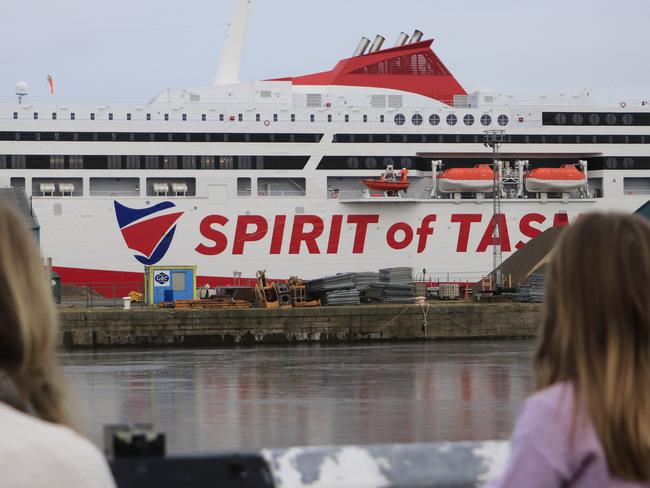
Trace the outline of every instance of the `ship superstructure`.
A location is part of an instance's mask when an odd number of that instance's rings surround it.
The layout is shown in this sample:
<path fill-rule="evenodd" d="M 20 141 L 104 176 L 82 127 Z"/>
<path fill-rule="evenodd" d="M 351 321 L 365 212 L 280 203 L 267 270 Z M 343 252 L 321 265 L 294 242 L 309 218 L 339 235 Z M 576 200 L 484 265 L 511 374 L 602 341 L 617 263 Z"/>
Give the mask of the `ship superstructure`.
<path fill-rule="evenodd" d="M 25 187 L 41 225 L 41 246 L 65 282 L 136 281 L 147 263 L 197 264 L 202 284 L 232 283 L 234 273 L 253 278 L 258 268 L 279 279 L 295 275 L 309 278 L 342 271 L 374 270 L 388 266 L 407 266 L 452 279 L 475 280 L 490 271 L 496 226 L 505 256 L 548 227 L 565 225 L 584 212 L 600 210 L 634 211 L 650 200 L 650 107 L 646 101 L 593 102 L 587 93 L 521 100 L 489 91 L 467 93 L 431 48 L 433 41 L 417 30 L 412 36 L 402 33 L 394 47 L 383 48 L 384 38 L 362 39 L 352 57 L 342 60 L 331 71 L 257 82 L 236 82 L 250 0 L 240 0 L 214 86 L 191 89 L 169 89 L 142 105 L 86 104 L 31 104 L 27 95 L 15 104 L 0 106 L 0 186 Z M 395 192 L 372 188 L 363 181 L 378 179 L 389 167 L 409 184 Z M 486 130 L 504 139 L 495 165 L 486 143 Z M 495 179 L 502 213 L 492 216 Z"/>

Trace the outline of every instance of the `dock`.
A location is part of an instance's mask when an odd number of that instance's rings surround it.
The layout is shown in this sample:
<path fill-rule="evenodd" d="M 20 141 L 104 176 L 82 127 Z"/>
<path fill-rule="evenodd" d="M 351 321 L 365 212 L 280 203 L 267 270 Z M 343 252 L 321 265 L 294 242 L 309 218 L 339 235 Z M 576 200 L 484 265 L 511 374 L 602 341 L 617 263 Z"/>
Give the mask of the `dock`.
<path fill-rule="evenodd" d="M 541 305 L 529 303 L 474 303 L 434 302 L 425 304 L 375 305 L 302 308 L 199 309 L 185 308 L 178 309 L 148 308 L 125 310 L 101 309 L 60 309 L 60 331 L 59 344 L 65 348 L 182 347 L 207 347 L 266 344 L 323 343 L 457 339 L 501 339 L 535 337 L 540 318 Z"/>

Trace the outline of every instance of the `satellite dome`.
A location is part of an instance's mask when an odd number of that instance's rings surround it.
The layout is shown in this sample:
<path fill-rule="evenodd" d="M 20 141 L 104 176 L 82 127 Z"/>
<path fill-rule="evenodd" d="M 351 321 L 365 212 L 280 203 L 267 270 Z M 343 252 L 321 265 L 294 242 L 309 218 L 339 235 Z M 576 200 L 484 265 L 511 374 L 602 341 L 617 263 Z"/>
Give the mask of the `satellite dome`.
<path fill-rule="evenodd" d="M 27 83 L 23 81 L 19 81 L 16 85 L 15 89 L 16 93 L 16 95 L 21 96 L 27 95 L 28 93 L 29 87 Z"/>

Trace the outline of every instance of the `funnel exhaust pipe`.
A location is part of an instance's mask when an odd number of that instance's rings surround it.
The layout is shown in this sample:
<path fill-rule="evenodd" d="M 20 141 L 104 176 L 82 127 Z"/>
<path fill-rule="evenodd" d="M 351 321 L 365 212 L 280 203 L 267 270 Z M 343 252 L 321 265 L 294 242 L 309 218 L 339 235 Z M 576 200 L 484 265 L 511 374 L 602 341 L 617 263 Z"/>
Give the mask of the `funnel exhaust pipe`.
<path fill-rule="evenodd" d="M 376 52 L 380 50 L 385 40 L 384 36 L 378 35 L 377 35 L 368 53 L 369 54 Z"/>
<path fill-rule="evenodd" d="M 366 37 L 362 37 L 355 51 L 354 52 L 353 57 L 355 57 L 363 55 L 370 44 L 370 40 Z"/>
<path fill-rule="evenodd" d="M 409 38 L 408 34 L 404 33 L 406 32 L 401 32 L 395 45 L 395 47 L 399 47 L 405 45 L 407 42 Z"/>
<path fill-rule="evenodd" d="M 415 30 L 414 34 L 412 35 L 411 40 L 409 44 L 413 44 L 418 42 L 422 39 L 423 35 L 423 33 L 419 30 Z"/>

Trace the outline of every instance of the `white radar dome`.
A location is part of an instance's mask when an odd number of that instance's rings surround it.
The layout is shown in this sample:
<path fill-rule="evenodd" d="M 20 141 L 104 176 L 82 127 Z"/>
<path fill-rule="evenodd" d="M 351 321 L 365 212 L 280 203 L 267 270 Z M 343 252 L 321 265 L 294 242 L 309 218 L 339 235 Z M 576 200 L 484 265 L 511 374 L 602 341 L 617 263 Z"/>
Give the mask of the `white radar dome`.
<path fill-rule="evenodd" d="M 28 93 L 29 87 L 27 83 L 23 81 L 19 81 L 16 85 L 15 89 L 16 91 L 16 95 L 21 96 L 27 95 Z"/>

